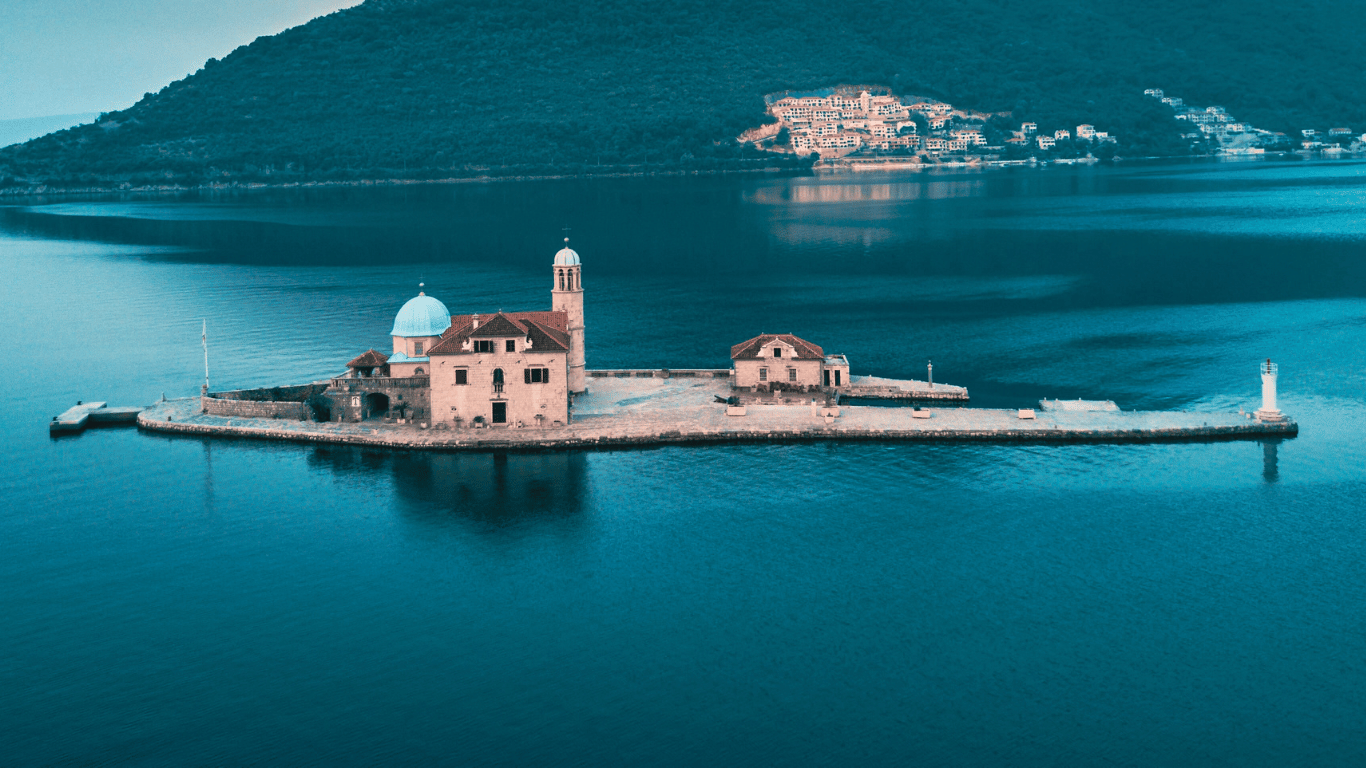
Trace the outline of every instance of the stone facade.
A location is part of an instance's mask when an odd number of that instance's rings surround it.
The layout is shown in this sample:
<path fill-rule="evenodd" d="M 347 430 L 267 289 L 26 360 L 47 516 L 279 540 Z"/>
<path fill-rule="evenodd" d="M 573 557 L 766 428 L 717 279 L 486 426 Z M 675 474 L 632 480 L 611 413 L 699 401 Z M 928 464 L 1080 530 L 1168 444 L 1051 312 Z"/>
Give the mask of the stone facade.
<path fill-rule="evenodd" d="M 325 395 L 331 402 L 331 417 L 333 421 L 355 422 L 370 419 L 401 418 L 405 420 L 420 423 L 429 421 L 431 416 L 429 378 L 425 376 L 403 377 L 340 377 L 333 380 Z"/>
<path fill-rule="evenodd" d="M 477 425 L 542 427 L 565 426 L 569 420 L 569 402 L 567 354 L 563 351 L 540 351 L 526 346 L 525 338 L 501 337 L 493 339 L 492 351 L 449 355 L 434 355 L 431 380 L 432 421 L 467 427 Z M 509 340 L 515 349 L 508 350 Z M 533 377 L 531 371 L 540 371 Z"/>
<path fill-rule="evenodd" d="M 737 387 L 748 388 L 773 388 L 773 384 L 779 384 L 781 388 L 806 391 L 810 388 L 818 388 L 822 386 L 822 361 L 784 358 L 764 360 L 736 360 L 735 365 L 735 383 Z"/>
<path fill-rule="evenodd" d="M 808 392 L 836 389 L 848 383 L 849 367 L 847 359 L 840 355 L 826 355 L 820 347 L 790 334 L 765 334 L 733 346 L 732 357 L 735 372 L 733 386 L 739 389 L 758 391 L 778 390 Z"/>

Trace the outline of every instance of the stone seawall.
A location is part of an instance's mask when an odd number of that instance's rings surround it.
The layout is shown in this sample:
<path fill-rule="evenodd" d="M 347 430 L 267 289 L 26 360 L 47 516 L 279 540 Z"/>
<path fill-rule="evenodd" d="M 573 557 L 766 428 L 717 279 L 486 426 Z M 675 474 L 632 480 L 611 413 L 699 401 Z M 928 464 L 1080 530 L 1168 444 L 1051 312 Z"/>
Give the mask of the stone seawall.
<path fill-rule="evenodd" d="M 1104 415 L 1070 414 L 1064 419 L 1018 420 L 1013 410 L 952 408 L 934 412 L 930 419 L 911 415 L 909 409 L 858 407 L 842 408 L 843 415 L 830 421 L 812 416 L 809 408 L 768 406 L 747 409 L 746 416 L 728 417 L 725 409 L 710 405 L 710 388 L 698 383 L 659 381 L 642 391 L 623 380 L 621 390 L 609 393 L 614 400 L 637 390 L 642 399 L 656 398 L 654 403 L 636 403 L 610 413 L 587 415 L 573 425 L 559 428 L 429 429 L 370 421 L 352 424 L 217 417 L 199 413 L 195 400 L 161 402 L 139 415 L 139 427 L 153 431 L 312 443 L 333 443 L 435 451 L 548 450 L 726 443 L 776 443 L 830 441 L 998 442 L 1019 443 L 1140 443 L 1252 439 L 1295 436 L 1299 430 L 1295 422 L 1264 423 L 1239 414 L 1132 412 Z M 681 407 L 669 407 L 669 397 Z"/>

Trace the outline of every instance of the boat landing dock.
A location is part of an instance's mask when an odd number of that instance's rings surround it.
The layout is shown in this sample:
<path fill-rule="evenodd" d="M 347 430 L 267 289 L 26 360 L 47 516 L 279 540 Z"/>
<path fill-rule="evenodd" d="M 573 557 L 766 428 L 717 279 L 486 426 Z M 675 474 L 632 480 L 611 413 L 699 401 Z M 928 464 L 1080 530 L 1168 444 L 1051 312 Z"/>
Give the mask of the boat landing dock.
<path fill-rule="evenodd" d="M 1299 430 L 1294 420 L 1265 422 L 1241 413 L 1167 412 L 975 409 L 962 406 L 919 409 L 869 406 L 753 405 L 733 409 L 714 401 L 732 392 L 724 378 L 590 378 L 589 393 L 575 398 L 572 424 L 562 427 L 511 426 L 483 428 L 386 424 L 378 419 L 354 423 L 296 421 L 204 415 L 199 397 L 158 402 L 137 416 L 140 428 L 156 431 L 303 442 L 335 443 L 433 450 L 530 450 L 734 442 L 879 441 L 1135 442 L 1190 441 L 1294 436 Z"/>
<path fill-rule="evenodd" d="M 91 424 L 136 424 L 138 414 L 145 410 L 141 407 L 119 407 L 109 408 L 105 402 L 79 403 L 53 419 L 49 424 L 50 434 L 68 434 L 82 431 Z"/>

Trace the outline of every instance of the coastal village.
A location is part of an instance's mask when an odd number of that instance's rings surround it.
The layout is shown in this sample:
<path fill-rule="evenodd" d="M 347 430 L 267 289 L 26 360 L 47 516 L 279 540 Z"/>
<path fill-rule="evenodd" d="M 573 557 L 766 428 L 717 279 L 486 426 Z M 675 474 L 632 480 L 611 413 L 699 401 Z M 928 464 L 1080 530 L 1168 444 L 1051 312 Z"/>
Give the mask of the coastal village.
<path fill-rule="evenodd" d="M 1189 123 L 1194 130 L 1182 135 L 1195 147 L 1207 149 L 1213 154 L 1224 156 L 1261 155 L 1269 151 L 1297 151 L 1301 153 L 1320 153 L 1329 156 L 1366 151 L 1366 133 L 1357 135 L 1347 126 L 1332 127 L 1325 130 L 1310 128 L 1302 129 L 1298 137 L 1258 128 L 1233 116 L 1222 106 L 1199 107 L 1186 104 L 1183 98 L 1168 95 L 1160 88 L 1144 90 L 1145 96 L 1158 100 L 1172 109 L 1176 119 Z"/>
<path fill-rule="evenodd" d="M 939 164 L 1017 164 L 1042 161 L 1063 164 L 1095 162 L 1099 149 L 1118 149 L 1120 138 L 1091 124 L 1051 126 L 1029 121 L 1007 124 L 1011 112 L 991 113 L 960 109 L 938 99 L 895 95 L 884 86 L 840 86 L 812 91 L 771 94 L 764 98 L 773 121 L 744 133 L 737 140 L 771 152 L 819 156 L 818 168 L 876 169 L 896 167 L 923 167 Z M 1303 130 L 1300 138 L 1261 129 L 1235 119 L 1222 106 L 1193 107 L 1159 89 L 1147 89 L 1144 94 L 1172 108 L 1175 118 L 1189 123 L 1193 129 L 1184 135 L 1195 152 L 1225 156 L 1256 155 L 1278 150 L 1329 155 L 1366 151 L 1366 133 L 1358 136 L 1348 127 Z"/>
<path fill-rule="evenodd" d="M 892 157 L 915 163 L 958 162 L 972 164 L 987 160 L 1044 153 L 1063 161 L 1095 160 L 1091 150 L 1118 142 L 1118 138 L 1089 124 L 1043 128 L 1035 122 L 1025 122 L 1003 131 L 999 124 L 1010 117 L 1010 112 L 993 113 L 964 110 L 937 99 L 895 95 L 883 86 L 841 86 L 809 92 L 772 94 L 766 97 L 767 111 L 776 121 L 746 133 L 738 139 L 771 151 L 818 155 L 822 161 L 845 159 L 847 163 Z"/>

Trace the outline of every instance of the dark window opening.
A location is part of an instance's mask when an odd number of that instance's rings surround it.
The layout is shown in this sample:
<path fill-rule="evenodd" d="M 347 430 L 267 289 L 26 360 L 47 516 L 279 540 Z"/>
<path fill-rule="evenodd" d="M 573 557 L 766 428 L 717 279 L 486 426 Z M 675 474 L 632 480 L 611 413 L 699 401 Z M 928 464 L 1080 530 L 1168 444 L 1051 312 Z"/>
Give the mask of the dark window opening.
<path fill-rule="evenodd" d="M 468 382 L 468 373 L 467 369 L 457 369 L 455 372 L 455 385 L 466 385 Z"/>
<path fill-rule="evenodd" d="M 550 371 L 546 368 L 529 368 L 524 370 L 524 383 L 530 384 L 533 383 L 548 383 L 550 379 L 549 375 Z"/>
<path fill-rule="evenodd" d="M 559 270 L 559 288 L 561 291 L 565 290 L 565 274 L 564 270 Z"/>
<path fill-rule="evenodd" d="M 841 372 L 837 369 L 834 373 L 834 382 L 835 386 L 841 386 Z"/>
<path fill-rule="evenodd" d="M 414 376 L 420 376 L 425 375 L 424 368 L 419 367 L 414 370 Z"/>
<path fill-rule="evenodd" d="M 370 393 L 365 396 L 364 403 L 364 410 L 361 414 L 362 419 L 374 417 L 382 417 L 386 415 L 390 407 L 390 402 L 389 397 L 381 393 Z"/>
<path fill-rule="evenodd" d="M 782 357 L 782 349 L 774 347 L 773 350 L 773 355 L 776 359 Z"/>
<path fill-rule="evenodd" d="M 505 344 L 505 348 L 507 352 L 516 352 L 516 344 L 515 339 L 508 339 Z"/>
<path fill-rule="evenodd" d="M 823 372 L 824 376 L 824 386 L 830 387 L 831 383 L 831 373 L 828 369 Z"/>
<path fill-rule="evenodd" d="M 503 391 L 504 383 L 504 374 L 502 369 L 495 369 L 493 373 L 493 385 L 495 393 L 500 393 Z"/>
<path fill-rule="evenodd" d="M 489 353 L 493 352 L 493 340 L 475 340 L 474 347 L 474 351 L 480 353 Z"/>
<path fill-rule="evenodd" d="M 506 423 L 507 419 L 506 412 L 506 402 L 495 402 L 490 405 L 492 405 L 492 423 L 498 424 L 502 423 Z"/>

